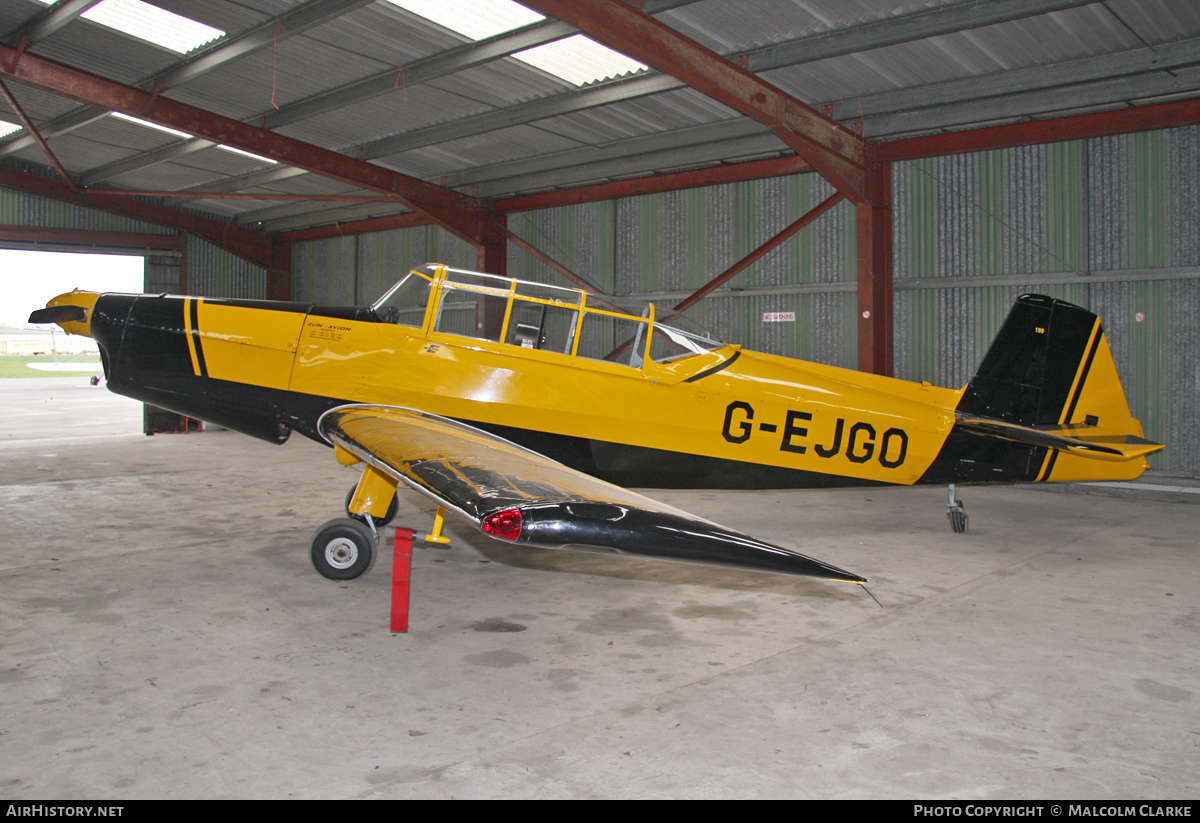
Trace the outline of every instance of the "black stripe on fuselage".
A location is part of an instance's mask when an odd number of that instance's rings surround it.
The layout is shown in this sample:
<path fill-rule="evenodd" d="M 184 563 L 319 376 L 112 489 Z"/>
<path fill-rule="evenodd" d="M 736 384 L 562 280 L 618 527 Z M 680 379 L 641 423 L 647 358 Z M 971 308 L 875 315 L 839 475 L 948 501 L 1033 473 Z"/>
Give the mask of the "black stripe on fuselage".
<path fill-rule="evenodd" d="M 727 459 L 489 424 L 462 419 L 463 422 L 512 441 L 577 470 L 617 485 L 636 488 L 749 490 L 893 485 L 883 482 Z"/>
<path fill-rule="evenodd" d="M 193 298 L 189 300 L 190 306 L 190 321 L 192 340 L 196 355 L 196 362 L 200 376 L 207 378 L 208 374 L 204 356 L 202 342 L 202 337 L 199 330 L 198 313 L 199 298 Z"/>

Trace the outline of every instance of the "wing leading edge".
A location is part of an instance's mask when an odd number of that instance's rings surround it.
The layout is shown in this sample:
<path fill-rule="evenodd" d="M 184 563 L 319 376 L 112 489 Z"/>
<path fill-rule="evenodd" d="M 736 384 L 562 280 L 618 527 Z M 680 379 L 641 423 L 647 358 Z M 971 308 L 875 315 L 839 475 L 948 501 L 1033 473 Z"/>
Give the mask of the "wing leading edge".
<path fill-rule="evenodd" d="M 569 468 L 521 446 L 456 421 L 409 409 L 364 405 L 347 405 L 328 410 L 317 425 L 324 438 L 459 515 L 489 536 L 526 545 L 675 560 L 747 570 L 801 575 L 863 584 L 865 578 L 786 549 L 737 532 Z"/>

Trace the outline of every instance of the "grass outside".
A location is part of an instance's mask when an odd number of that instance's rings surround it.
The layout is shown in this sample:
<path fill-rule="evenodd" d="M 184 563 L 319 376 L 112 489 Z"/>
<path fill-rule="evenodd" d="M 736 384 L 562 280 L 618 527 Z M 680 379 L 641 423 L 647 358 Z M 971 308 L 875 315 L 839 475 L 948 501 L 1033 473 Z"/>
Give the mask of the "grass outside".
<path fill-rule="evenodd" d="M 0 355 L 0 378 L 37 377 L 71 377 L 90 376 L 102 373 L 93 370 L 75 372 L 71 371 L 45 371 L 29 368 L 26 364 L 33 362 L 44 363 L 53 363 L 56 359 L 51 355 Z M 58 363 L 100 363 L 100 358 L 98 354 L 80 354 L 76 355 L 58 355 Z"/>

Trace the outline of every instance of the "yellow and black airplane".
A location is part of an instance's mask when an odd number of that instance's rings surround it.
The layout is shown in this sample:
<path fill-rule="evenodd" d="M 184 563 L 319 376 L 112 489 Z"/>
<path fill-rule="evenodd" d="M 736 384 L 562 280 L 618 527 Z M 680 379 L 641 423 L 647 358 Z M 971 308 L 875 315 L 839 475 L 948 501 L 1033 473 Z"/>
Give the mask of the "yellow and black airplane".
<path fill-rule="evenodd" d="M 97 339 L 111 391 L 278 444 L 293 431 L 333 446 L 340 462 L 367 464 L 343 518 L 321 526 L 311 545 L 313 564 L 327 577 L 344 580 L 364 573 L 374 563 L 377 526 L 394 514 L 396 484 L 405 483 L 441 506 L 431 540 L 439 541 L 443 509 L 450 510 L 494 538 L 524 544 L 665 558 L 865 583 L 864 578 L 634 494 L 621 487 L 751 489 L 883 484 L 949 484 L 949 514 L 954 531 L 966 530 L 966 515 L 953 490 L 958 483 L 1136 479 L 1160 445 L 1147 441 L 1129 410 L 1099 318 L 1078 306 L 1040 295 L 1020 296 L 972 381 L 959 391 L 747 351 L 719 341 L 678 314 L 591 293 L 430 264 L 412 270 L 371 307 L 326 307 L 290 302 L 76 292 L 57 297 L 29 318 Z"/>

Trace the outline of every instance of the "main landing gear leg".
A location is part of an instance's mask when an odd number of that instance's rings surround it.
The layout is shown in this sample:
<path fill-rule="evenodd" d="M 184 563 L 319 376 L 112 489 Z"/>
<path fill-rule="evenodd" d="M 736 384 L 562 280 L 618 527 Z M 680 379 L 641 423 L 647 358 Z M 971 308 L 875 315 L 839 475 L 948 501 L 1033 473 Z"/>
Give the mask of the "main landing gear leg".
<path fill-rule="evenodd" d="M 962 501 L 956 497 L 956 488 L 954 484 L 949 484 L 948 489 L 947 518 L 950 520 L 952 531 L 958 534 L 965 533 L 968 529 L 969 518 L 965 511 Z"/>
<path fill-rule="evenodd" d="M 376 563 L 379 529 L 394 517 L 398 503 L 396 496 L 396 481 L 368 465 L 355 488 L 348 495 L 346 506 L 348 517 L 329 521 L 321 526 L 313 537 L 310 554 L 313 565 L 321 575 L 331 579 L 342 580 L 354 579 L 366 573 Z"/>

